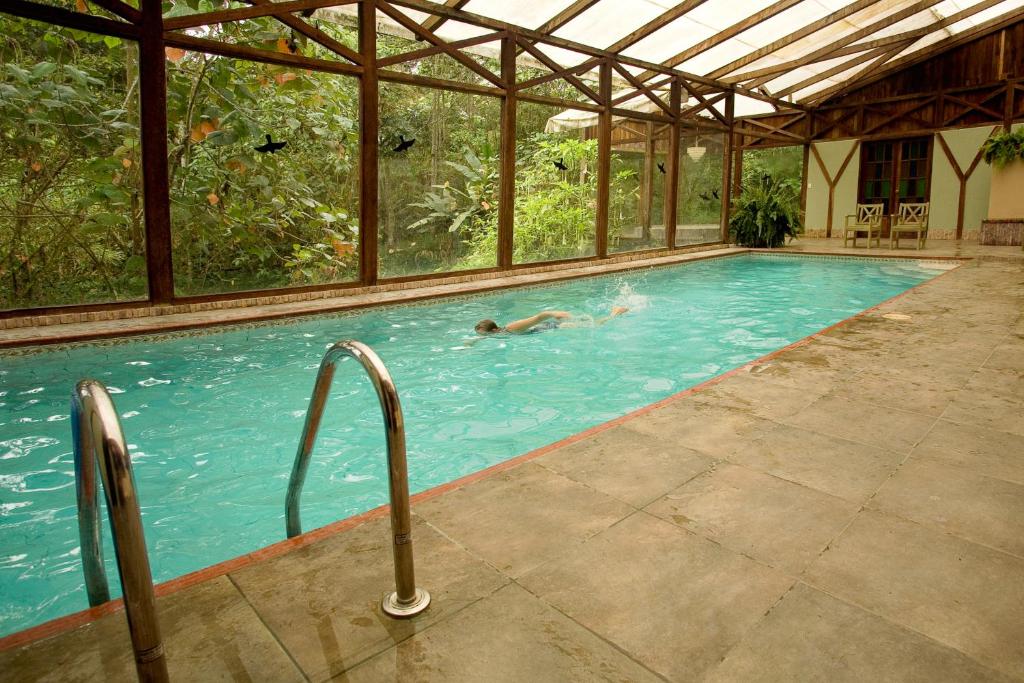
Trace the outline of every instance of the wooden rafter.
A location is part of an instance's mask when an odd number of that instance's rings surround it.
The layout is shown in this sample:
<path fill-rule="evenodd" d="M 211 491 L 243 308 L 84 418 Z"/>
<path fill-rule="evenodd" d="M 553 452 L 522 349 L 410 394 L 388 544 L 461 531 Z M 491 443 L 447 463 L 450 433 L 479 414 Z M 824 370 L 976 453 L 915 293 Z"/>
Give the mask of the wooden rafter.
<path fill-rule="evenodd" d="M 37 21 L 41 21 L 58 26 L 90 31 L 99 34 L 134 39 L 139 39 L 139 26 L 103 17 L 86 14 L 55 7 L 22 0 L 5 0 L 2 9 L 2 13 Z"/>
<path fill-rule="evenodd" d="M 1004 112 L 994 110 L 985 106 L 983 106 L 996 97 L 1005 97 L 1007 89 L 1003 88 L 999 88 L 990 93 L 978 102 L 973 102 L 969 100 L 952 95 L 943 93 L 941 96 L 942 103 L 951 102 L 956 105 L 964 106 L 963 110 L 949 118 L 944 118 L 941 122 L 941 127 L 949 126 L 971 113 L 980 113 L 985 114 L 997 120 L 1004 117 Z"/>
<path fill-rule="evenodd" d="M 595 102 L 602 103 L 600 95 L 588 86 L 581 80 L 571 73 L 571 69 L 564 68 L 547 55 L 540 50 L 527 40 L 519 39 L 519 46 L 553 72 L 558 72 L 563 74 L 563 78 L 575 87 L 586 96 Z"/>
<path fill-rule="evenodd" d="M 119 0 L 89 0 L 90 3 L 102 8 L 132 23 L 137 24 L 141 23 L 142 15 L 139 10 Z"/>
<path fill-rule="evenodd" d="M 616 54 L 639 42 L 702 4 L 708 0 L 686 0 L 679 5 L 663 13 L 608 47 L 608 51 Z"/>
<path fill-rule="evenodd" d="M 817 74 L 779 90 L 776 94 L 781 97 L 801 91 L 826 79 L 849 70 L 868 61 L 876 62 L 880 56 L 886 55 L 890 58 L 910 45 L 912 41 L 905 41 L 893 47 L 881 47 L 854 57 Z"/>
<path fill-rule="evenodd" d="M 691 109 L 686 111 L 698 111 L 701 109 L 706 109 L 717 119 L 725 125 L 729 125 L 723 114 L 717 111 L 712 105 L 723 98 L 708 100 L 695 88 L 684 82 L 682 85 L 689 95 L 695 99 L 700 103 L 701 107 L 695 110 Z"/>
<path fill-rule="evenodd" d="M 721 78 L 764 57 L 800 40 L 849 16 L 876 4 L 882 0 L 859 0 L 816 21 L 806 25 L 791 33 L 711 72 L 710 77 Z"/>
<path fill-rule="evenodd" d="M 679 116 L 683 118 L 691 115 L 695 115 L 701 111 L 708 110 L 712 115 L 716 119 L 723 125 L 728 125 L 724 120 L 723 115 L 712 106 L 728 98 L 729 92 L 722 92 L 707 99 L 702 96 L 698 98 L 698 104 L 688 108 L 681 109 Z M 689 94 L 693 95 L 694 91 L 687 88 Z M 683 87 L 686 88 L 688 84 L 682 83 Z"/>
<path fill-rule="evenodd" d="M 546 34 L 553 33 L 580 15 L 591 7 L 597 4 L 601 0 L 577 0 L 537 28 L 537 33 Z"/>
<path fill-rule="evenodd" d="M 755 87 L 770 80 L 778 74 L 825 59 L 829 59 L 833 52 L 929 8 L 937 4 L 943 0 L 919 0 L 915 4 L 827 44 L 799 58 L 787 62 L 729 77 L 723 80 L 731 82 L 747 82 L 749 87 Z"/>
<path fill-rule="evenodd" d="M 230 44 L 189 35 L 185 33 L 171 33 L 166 35 L 164 41 L 167 46 L 228 57 L 249 59 L 247 60 L 301 68 L 314 68 L 325 72 L 355 75 L 362 73 L 361 68 L 344 62 L 326 60 L 255 48 L 244 45 Z"/>
<path fill-rule="evenodd" d="M 289 1 L 233 8 L 169 18 L 163 21 L 164 30 L 176 30 L 229 22 L 314 9 L 352 4 L 358 0 L 287 0 Z"/>
<path fill-rule="evenodd" d="M 439 15 L 431 15 L 420 24 L 427 30 L 436 32 L 448 19 Z M 445 0 L 444 6 L 455 9 L 460 9 L 466 5 L 471 0 Z"/>
<path fill-rule="evenodd" d="M 418 37 L 442 49 L 443 52 L 497 87 L 505 87 L 499 77 L 468 56 L 453 47 L 434 33 L 426 29 L 403 13 L 382 0 L 378 0 L 377 9 L 390 17 Z"/>
<path fill-rule="evenodd" d="M 359 53 L 349 48 L 329 35 L 300 18 L 288 13 L 270 15 L 296 31 L 338 55 L 356 64 L 362 65 L 363 59 Z M 243 0 L 251 5 L 262 6 L 274 5 L 270 0 Z"/>
<path fill-rule="evenodd" d="M 674 67 L 720 44 L 737 35 L 798 4 L 804 0 L 776 0 L 776 2 L 717 33 L 662 62 L 662 66 Z M 642 81 L 650 76 L 646 73 L 639 76 Z"/>

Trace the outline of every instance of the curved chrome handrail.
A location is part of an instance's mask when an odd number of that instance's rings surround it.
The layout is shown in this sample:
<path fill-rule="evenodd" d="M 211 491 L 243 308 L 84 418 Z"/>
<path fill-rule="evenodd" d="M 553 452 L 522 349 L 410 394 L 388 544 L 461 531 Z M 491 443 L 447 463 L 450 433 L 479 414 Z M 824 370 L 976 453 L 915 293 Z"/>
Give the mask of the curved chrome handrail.
<path fill-rule="evenodd" d="M 97 469 L 101 477 L 109 515 L 127 620 L 134 651 L 139 681 L 163 683 L 169 680 L 156 610 L 154 593 L 132 467 L 119 419 L 109 394 L 103 384 L 94 380 L 81 380 L 72 393 L 71 410 L 81 555 L 90 606 L 110 601 L 109 586 L 103 564 L 97 477 Z"/>
<path fill-rule="evenodd" d="M 382 602 L 382 610 L 390 616 L 398 618 L 410 617 L 423 611 L 430 602 L 430 593 L 416 587 L 415 583 L 409 500 L 404 420 L 397 390 L 389 372 L 375 352 L 363 343 L 352 340 L 338 341 L 329 348 L 321 363 L 289 482 L 285 506 L 287 536 L 291 538 L 302 533 L 300 517 L 300 498 L 324 409 L 338 362 L 347 355 L 355 358 L 367 372 L 379 398 L 386 429 L 391 521 L 396 585 L 396 591 L 385 596 Z"/>

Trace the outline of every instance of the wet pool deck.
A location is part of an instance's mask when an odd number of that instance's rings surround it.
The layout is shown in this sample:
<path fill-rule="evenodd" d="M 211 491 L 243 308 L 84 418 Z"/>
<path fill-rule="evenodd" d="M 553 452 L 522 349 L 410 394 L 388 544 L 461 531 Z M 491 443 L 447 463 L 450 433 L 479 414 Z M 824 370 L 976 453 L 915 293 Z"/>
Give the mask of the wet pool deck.
<path fill-rule="evenodd" d="M 978 258 L 890 302 L 715 383 L 413 504 L 418 581 L 435 599 L 427 613 L 405 623 L 381 617 L 377 602 L 393 581 L 386 518 L 379 516 L 260 562 L 242 562 L 212 578 L 160 597 L 159 604 L 172 680 L 365 681 L 1024 680 L 1024 255 L 1019 249 L 948 245 L 948 255 L 932 245 L 921 256 L 960 255 Z M 0 678 L 24 680 L 131 680 L 133 670 L 123 613 L 115 612 L 77 629 L 0 653 Z M 797 242 L 793 249 L 843 251 L 832 241 Z"/>

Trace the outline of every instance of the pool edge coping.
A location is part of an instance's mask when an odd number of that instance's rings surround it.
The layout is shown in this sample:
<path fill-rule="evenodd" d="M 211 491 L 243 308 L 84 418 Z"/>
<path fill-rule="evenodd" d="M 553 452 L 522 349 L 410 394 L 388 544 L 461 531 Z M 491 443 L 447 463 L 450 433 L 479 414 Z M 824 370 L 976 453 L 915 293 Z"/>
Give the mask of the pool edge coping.
<path fill-rule="evenodd" d="M 559 448 L 574 444 L 647 414 L 720 382 L 727 378 L 767 362 L 786 352 L 805 345 L 833 330 L 889 304 L 958 270 L 973 259 L 966 257 L 946 257 L 914 260 L 939 260 L 958 261 L 957 265 L 872 306 L 766 354 L 686 389 L 602 423 L 470 474 L 411 495 L 410 506 L 432 499 L 538 458 Z M 384 504 L 358 514 L 339 520 L 289 539 L 285 539 L 244 554 L 154 585 L 155 596 L 159 598 L 216 579 L 243 568 L 278 557 L 390 514 L 390 504 Z M 0 652 L 27 646 L 86 625 L 123 609 L 123 599 L 119 597 L 99 605 L 58 617 L 0 638 Z M 744 253 L 778 253 L 776 249 L 745 249 L 735 253 L 697 259 L 725 258 Z M 816 253 L 809 256 L 848 256 L 834 253 Z M 789 252 L 795 257 L 804 252 Z M 900 258 L 882 256 L 873 258 Z"/>

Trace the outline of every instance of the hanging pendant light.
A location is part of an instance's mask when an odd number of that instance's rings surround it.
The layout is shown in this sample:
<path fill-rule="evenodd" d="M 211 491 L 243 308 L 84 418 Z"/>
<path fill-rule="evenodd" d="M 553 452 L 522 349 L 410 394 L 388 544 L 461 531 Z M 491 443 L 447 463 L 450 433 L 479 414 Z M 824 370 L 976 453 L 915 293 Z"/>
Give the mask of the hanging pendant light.
<path fill-rule="evenodd" d="M 686 148 L 686 152 L 689 157 L 695 162 L 701 161 L 706 152 L 706 148 L 698 144 Z"/>

